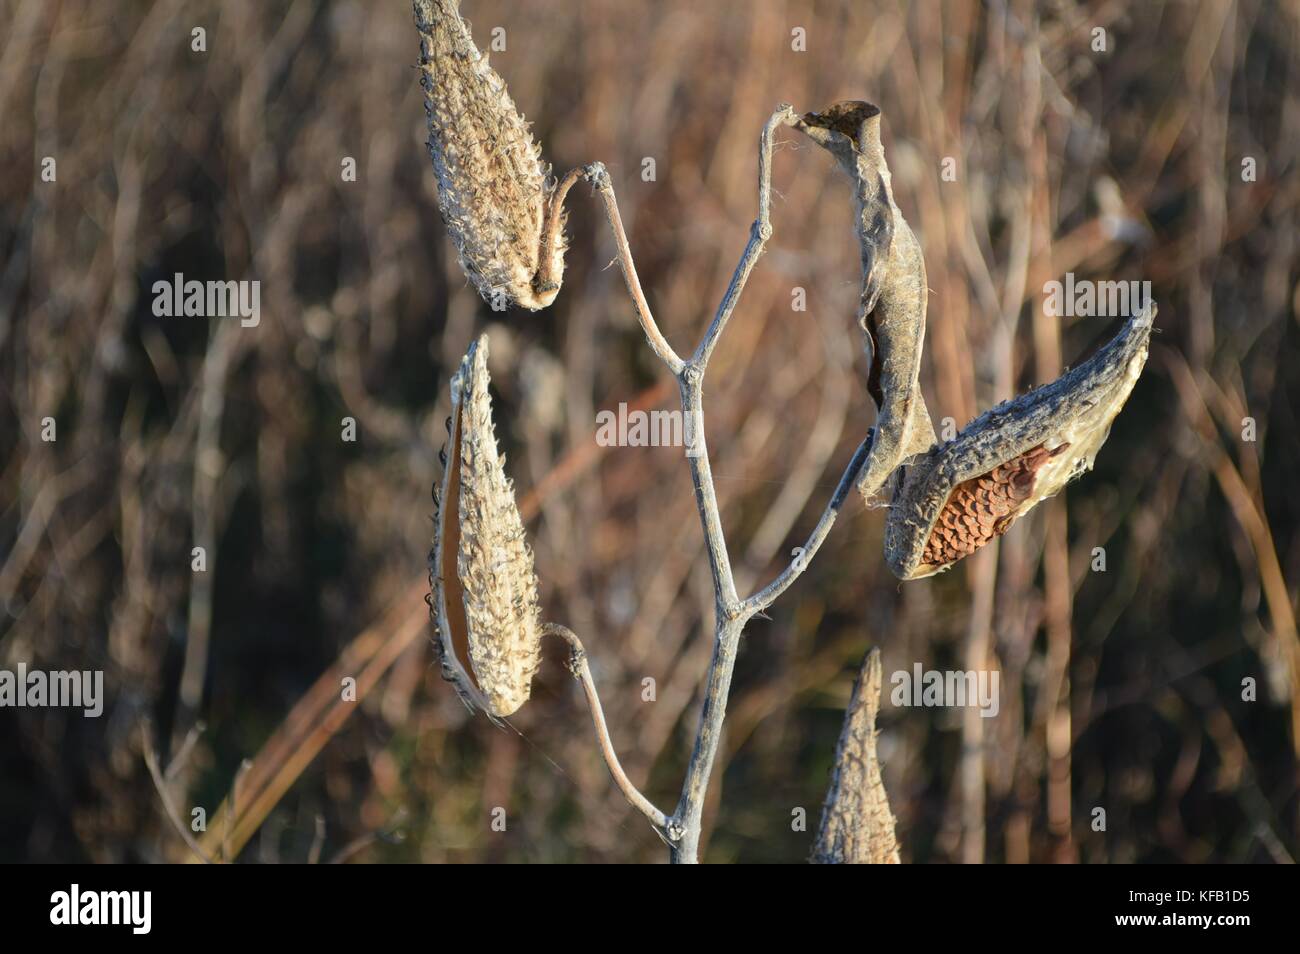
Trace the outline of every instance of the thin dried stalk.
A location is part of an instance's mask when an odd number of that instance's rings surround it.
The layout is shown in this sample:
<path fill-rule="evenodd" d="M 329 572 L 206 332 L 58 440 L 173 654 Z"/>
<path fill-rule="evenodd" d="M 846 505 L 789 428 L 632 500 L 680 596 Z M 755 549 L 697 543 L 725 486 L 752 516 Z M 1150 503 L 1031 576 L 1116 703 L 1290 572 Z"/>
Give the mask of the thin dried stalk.
<path fill-rule="evenodd" d="M 656 828 L 662 831 L 667 825 L 667 816 L 645 797 L 628 778 L 615 751 L 584 647 L 579 638 L 573 631 L 559 624 L 549 623 L 543 625 L 543 632 L 563 639 L 571 649 L 568 667 L 572 676 L 582 684 L 602 755 L 614 780 L 629 803 L 645 815 Z"/>
<path fill-rule="evenodd" d="M 202 849 L 193 837 L 189 829 L 182 820 L 169 791 L 167 781 L 160 767 L 151 736 L 151 726 L 146 722 L 140 725 L 140 733 L 144 759 L 154 785 L 164 809 L 165 814 L 174 829 L 196 858 L 206 864 L 211 864 L 212 860 Z"/>

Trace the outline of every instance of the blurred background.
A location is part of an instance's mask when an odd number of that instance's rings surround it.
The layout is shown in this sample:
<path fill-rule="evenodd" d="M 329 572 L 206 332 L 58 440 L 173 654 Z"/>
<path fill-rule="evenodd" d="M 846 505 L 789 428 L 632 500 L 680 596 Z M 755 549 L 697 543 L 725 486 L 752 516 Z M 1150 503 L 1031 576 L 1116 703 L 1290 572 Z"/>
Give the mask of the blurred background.
<path fill-rule="evenodd" d="M 671 811 L 694 734 L 710 647 L 713 593 L 682 449 L 598 446 L 599 411 L 676 407 L 676 387 L 643 342 L 591 187 L 573 189 L 565 286 L 549 311 L 492 313 L 461 276 L 436 207 L 409 3 L 0 2 L 0 668 L 103 669 L 107 701 L 100 719 L 66 709 L 0 709 L 0 860 L 114 862 L 193 858 L 164 811 L 147 756 L 184 824 L 205 809 L 195 848 L 236 861 L 662 862 L 667 850 L 611 784 L 559 646 L 548 646 L 532 700 L 502 729 L 467 713 L 434 665 L 423 594 L 449 374 L 475 334 L 490 331 L 497 426 L 535 550 L 546 614 L 584 637 L 617 748 L 633 781 Z M 957 423 L 1076 364 L 1118 328 L 1112 319 L 1047 317 L 1042 285 L 1057 278 L 1150 281 L 1160 309 L 1148 367 L 1089 475 L 947 575 L 900 585 L 882 564 L 882 516 L 854 495 L 809 572 L 745 635 L 705 824 L 704 861 L 801 862 L 809 855 L 844 708 L 863 652 L 880 646 L 886 675 L 914 667 L 1001 670 L 1001 715 L 882 705 L 880 750 L 905 862 L 1286 862 L 1298 853 L 1297 601 L 1300 368 L 1300 4 L 1293 2 L 653 2 L 465 0 L 480 47 L 503 27 L 506 48 L 491 56 L 558 173 L 596 159 L 609 166 L 647 298 L 677 351 L 692 349 L 725 287 L 754 219 L 758 130 L 780 101 L 806 112 L 845 98 L 879 103 L 897 200 L 923 244 L 931 292 L 923 385 L 933 415 Z M 860 272 L 847 181 L 818 148 L 786 129 L 774 161 L 774 237 L 710 366 L 705 425 L 740 589 L 766 582 L 805 538 L 873 417 L 855 314 Z M 151 285 L 178 271 L 188 278 L 261 281 L 261 323 L 153 316 Z M 343 678 L 357 679 L 358 702 L 341 700 Z M 205 547 L 206 572 L 191 570 L 192 547 Z"/>

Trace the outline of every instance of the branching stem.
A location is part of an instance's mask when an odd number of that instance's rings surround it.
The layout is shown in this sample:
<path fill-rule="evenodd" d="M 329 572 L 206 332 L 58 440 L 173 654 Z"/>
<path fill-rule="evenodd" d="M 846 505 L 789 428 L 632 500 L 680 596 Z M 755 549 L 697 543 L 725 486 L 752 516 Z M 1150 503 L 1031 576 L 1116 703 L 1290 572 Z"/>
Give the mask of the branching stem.
<path fill-rule="evenodd" d="M 683 361 L 660 332 L 641 288 L 609 176 L 602 163 L 592 163 L 579 171 L 599 190 L 615 240 L 617 256 L 640 323 L 650 346 L 678 380 L 687 438 L 687 454 L 715 589 L 714 648 L 707 676 L 700 720 L 679 801 L 670 818 L 658 810 L 628 781 L 613 750 L 581 644 L 571 631 L 551 623 L 545 630 L 566 639 L 574 649 L 572 672 L 584 684 L 602 752 L 613 776 L 629 802 L 645 814 L 668 837 L 674 863 L 697 863 L 705 798 L 721 736 L 740 639 L 747 621 L 764 610 L 800 576 L 823 543 L 869 456 L 871 437 L 857 449 L 818 523 L 792 563 L 770 584 L 742 601 L 737 594 L 714 485 L 703 425 L 703 379 L 709 360 L 773 231 L 770 220 L 772 155 L 776 130 L 800 121 L 791 106 L 782 103 L 767 121 L 760 137 L 758 181 L 758 214 L 736 269 L 713 318 L 689 361 Z M 566 190 L 578 173 L 577 169 L 564 178 Z"/>

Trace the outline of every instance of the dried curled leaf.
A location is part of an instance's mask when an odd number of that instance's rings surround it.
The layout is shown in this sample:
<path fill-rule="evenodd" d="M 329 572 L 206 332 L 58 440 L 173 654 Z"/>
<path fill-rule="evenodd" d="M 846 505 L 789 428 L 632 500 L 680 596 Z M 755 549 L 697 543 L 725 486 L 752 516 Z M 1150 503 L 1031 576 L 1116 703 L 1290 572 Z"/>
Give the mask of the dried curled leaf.
<path fill-rule="evenodd" d="M 541 631 L 537 580 L 513 490 L 497 448 L 488 389 L 488 342 L 485 334 L 469 349 L 451 383 L 452 407 L 444 475 L 437 501 L 434 545 L 430 557 L 431 611 L 437 632 L 436 644 L 443 673 L 471 708 L 482 708 L 499 718 L 512 714 L 529 699 L 532 678 L 538 666 Z"/>
<path fill-rule="evenodd" d="M 1130 319 L 1116 336 L 1092 357 L 1055 381 L 999 405 L 974 420 L 953 439 L 905 465 L 888 517 L 885 538 L 886 560 L 894 574 L 903 580 L 925 577 L 941 571 L 998 536 L 1041 500 L 1058 493 L 1069 481 L 1092 468 L 1095 456 L 1145 366 L 1155 307 L 1152 303 L 1144 312 Z"/>
<path fill-rule="evenodd" d="M 804 116 L 795 126 L 830 153 L 852 180 L 862 267 L 859 315 L 868 362 L 868 391 L 879 409 L 870 455 L 857 486 L 870 505 L 900 463 L 910 456 L 927 450 L 936 440 L 931 420 L 918 384 L 926 321 L 927 291 L 925 266 L 919 243 L 894 200 L 890 175 L 881 139 L 881 111 L 867 102 L 847 101 Z"/>
<path fill-rule="evenodd" d="M 458 251 L 461 266 L 484 300 L 495 306 L 498 298 L 534 311 L 550 305 L 561 287 L 564 262 L 563 218 L 549 177 L 549 168 L 501 79 L 475 45 L 467 23 L 459 14 L 458 0 L 415 0 L 415 20 L 422 37 L 420 62 L 429 132 L 428 146 L 437 180 L 439 207 Z"/>

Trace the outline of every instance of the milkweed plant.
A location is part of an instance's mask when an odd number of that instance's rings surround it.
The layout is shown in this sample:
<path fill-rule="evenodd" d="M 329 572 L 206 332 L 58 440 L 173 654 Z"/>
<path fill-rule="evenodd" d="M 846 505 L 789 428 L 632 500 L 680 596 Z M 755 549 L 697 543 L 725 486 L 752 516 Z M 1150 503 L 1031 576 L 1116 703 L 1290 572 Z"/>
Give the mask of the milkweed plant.
<path fill-rule="evenodd" d="M 729 286 L 695 349 L 683 358 L 661 334 L 639 282 L 608 171 L 596 161 L 555 179 L 500 77 L 476 46 L 456 0 L 415 0 L 421 75 L 439 207 L 467 278 L 486 302 L 535 310 L 549 306 L 560 292 L 566 251 L 564 201 L 575 182 L 587 181 L 603 201 L 622 272 L 647 343 L 678 383 L 684 420 L 692 422 L 689 464 L 716 597 L 713 643 L 699 722 L 678 801 L 669 811 L 656 806 L 628 779 L 613 747 L 581 638 L 562 624 L 542 621 L 538 577 L 505 463 L 497 449 L 488 384 L 486 334 L 472 343 L 451 382 L 451 407 L 429 568 L 429 602 L 441 670 L 467 705 L 494 719 L 506 718 L 527 702 L 544 634 L 563 640 L 569 649 L 569 670 L 584 688 L 601 752 L 621 792 L 663 837 L 675 862 L 697 862 L 705 798 L 719 745 L 739 643 L 747 622 L 767 609 L 806 571 L 855 488 L 870 504 L 885 503 L 884 562 L 901 581 L 939 574 L 1004 533 L 1016 520 L 1089 469 L 1143 369 L 1156 308 L 1149 302 L 1097 353 L 1054 381 L 983 412 L 949 440 L 938 440 L 919 383 L 928 296 L 923 250 L 895 201 L 881 136 L 882 110 L 868 102 L 842 102 L 802 115 L 781 104 L 763 125 L 758 145 L 758 213 Z M 702 391 L 709 360 L 771 235 L 771 162 L 775 134 L 789 126 L 826 151 L 851 182 L 862 269 L 858 315 L 869 372 L 866 385 L 878 413 L 795 560 L 765 585 L 744 597 L 737 592 L 708 458 Z M 812 860 L 823 862 L 899 862 L 898 843 L 876 756 L 875 723 L 881 680 L 879 653 L 867 654 L 841 732 Z"/>

